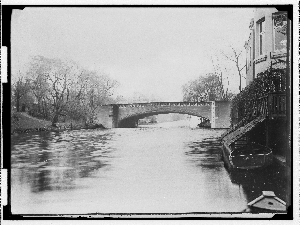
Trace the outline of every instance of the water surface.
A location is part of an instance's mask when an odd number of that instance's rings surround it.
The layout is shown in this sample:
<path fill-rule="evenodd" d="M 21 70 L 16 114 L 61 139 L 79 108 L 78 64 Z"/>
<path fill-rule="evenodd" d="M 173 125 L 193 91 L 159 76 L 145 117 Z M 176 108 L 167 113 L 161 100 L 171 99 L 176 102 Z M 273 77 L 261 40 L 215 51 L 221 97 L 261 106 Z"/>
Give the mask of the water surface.
<path fill-rule="evenodd" d="M 247 203 L 260 195 L 262 190 L 273 190 L 280 198 L 285 199 L 285 182 L 283 170 L 277 167 L 257 172 L 247 172 L 229 173 L 225 168 L 220 156 L 221 146 L 217 139 L 225 130 L 201 129 L 194 129 L 184 126 L 173 126 L 171 124 L 125 129 L 64 131 L 60 133 L 46 132 L 35 134 L 26 134 L 12 137 L 12 174 L 11 199 L 12 213 L 20 214 L 117 213 L 176 213 L 199 212 L 241 212 L 247 210 Z"/>

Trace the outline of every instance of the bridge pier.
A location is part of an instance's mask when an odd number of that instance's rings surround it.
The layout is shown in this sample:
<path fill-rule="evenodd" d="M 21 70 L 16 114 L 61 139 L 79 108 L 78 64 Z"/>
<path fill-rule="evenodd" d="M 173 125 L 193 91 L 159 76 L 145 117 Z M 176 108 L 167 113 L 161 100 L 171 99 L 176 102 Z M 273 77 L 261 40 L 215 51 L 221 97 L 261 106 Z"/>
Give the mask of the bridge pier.
<path fill-rule="evenodd" d="M 101 124 L 106 128 L 114 128 L 116 124 L 117 120 L 117 115 L 116 109 L 114 110 L 113 105 L 104 105 L 99 107 L 96 113 L 96 118 L 95 122 L 99 124 Z M 115 115 L 114 116 L 114 111 L 115 113 Z"/>
<path fill-rule="evenodd" d="M 230 117 L 231 105 L 231 101 L 215 101 L 214 120 L 214 127 L 210 127 L 213 128 L 229 128 L 230 126 Z"/>

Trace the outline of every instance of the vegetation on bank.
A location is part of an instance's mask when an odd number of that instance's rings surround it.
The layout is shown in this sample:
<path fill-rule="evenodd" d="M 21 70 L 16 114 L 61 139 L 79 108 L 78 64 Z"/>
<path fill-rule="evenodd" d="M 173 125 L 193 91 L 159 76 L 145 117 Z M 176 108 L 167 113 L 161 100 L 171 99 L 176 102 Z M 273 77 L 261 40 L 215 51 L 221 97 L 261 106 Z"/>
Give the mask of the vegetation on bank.
<path fill-rule="evenodd" d="M 246 122 L 252 117 L 254 113 L 260 113 L 260 107 L 267 107 L 267 105 L 262 105 L 262 98 L 266 97 L 270 93 L 284 93 L 286 85 L 285 84 L 286 69 L 282 68 L 274 68 L 270 67 L 270 68 L 263 72 L 258 74 L 256 78 L 241 92 L 234 97 L 232 101 L 231 111 L 230 116 L 231 120 L 231 124 L 233 125 L 240 122 Z"/>
<path fill-rule="evenodd" d="M 11 107 L 12 117 L 17 112 L 26 112 L 30 115 L 39 119 L 44 120 L 51 121 L 51 125 L 55 127 L 57 123 L 62 122 L 74 121 L 77 123 L 90 124 L 94 123 L 96 112 L 100 105 L 105 104 L 114 103 L 113 93 L 118 84 L 115 80 L 111 79 L 107 74 L 101 73 L 83 68 L 74 62 L 58 59 L 51 59 L 41 56 L 35 56 L 32 59 L 26 71 L 19 72 L 18 74 L 13 74 L 12 79 L 12 90 Z"/>
<path fill-rule="evenodd" d="M 226 101 L 231 100 L 234 95 L 226 90 L 224 90 L 223 81 L 222 83 L 222 78 L 218 76 L 219 75 L 212 73 L 210 73 L 205 76 L 199 76 L 197 79 L 191 80 L 189 82 L 182 86 L 183 96 L 183 101 L 193 102 L 210 101 L 219 101 L 223 100 Z"/>
<path fill-rule="evenodd" d="M 19 113 L 14 113 L 11 123 L 11 132 L 12 134 L 17 133 L 27 133 L 31 132 L 50 131 L 60 131 L 67 130 L 88 129 L 93 129 L 100 128 L 104 129 L 104 127 L 100 124 L 86 124 L 75 122 L 62 123 L 58 123 L 54 126 L 53 127 L 51 121 L 43 120 L 35 118 L 23 112 L 17 112 Z"/>

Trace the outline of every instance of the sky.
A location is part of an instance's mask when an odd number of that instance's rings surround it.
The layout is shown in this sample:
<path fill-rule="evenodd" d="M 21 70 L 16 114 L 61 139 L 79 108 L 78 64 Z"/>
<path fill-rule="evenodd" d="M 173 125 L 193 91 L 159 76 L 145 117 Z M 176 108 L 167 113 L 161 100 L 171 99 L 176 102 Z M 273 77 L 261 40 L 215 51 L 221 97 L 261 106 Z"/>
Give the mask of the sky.
<path fill-rule="evenodd" d="M 190 80 L 215 71 L 210 57 L 221 57 L 221 51 L 230 54 L 229 45 L 241 51 L 249 36 L 249 24 L 254 12 L 254 8 L 177 8 L 173 7 L 151 8 L 147 7 L 137 8 L 102 7 L 98 8 L 50 8 L 32 8 L 28 7 L 23 10 L 14 10 L 12 17 L 12 76 L 18 71 L 25 71 L 32 56 L 41 55 L 50 58 L 73 60 L 85 68 L 105 73 L 118 81 L 119 85 L 116 94 L 131 98 L 135 93 L 142 93 L 146 96 L 154 96 L 162 101 L 182 101 L 182 85 Z M 230 91 L 238 92 L 239 78 L 232 62 L 222 59 L 221 64 L 227 67 L 228 72 L 224 74 L 224 82 Z"/>

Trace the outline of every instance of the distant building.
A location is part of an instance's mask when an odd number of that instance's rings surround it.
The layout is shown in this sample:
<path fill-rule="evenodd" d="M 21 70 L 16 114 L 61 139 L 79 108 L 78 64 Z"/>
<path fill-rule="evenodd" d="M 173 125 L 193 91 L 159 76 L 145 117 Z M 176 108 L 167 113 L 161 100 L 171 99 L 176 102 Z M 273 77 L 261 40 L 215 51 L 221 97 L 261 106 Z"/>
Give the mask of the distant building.
<path fill-rule="evenodd" d="M 248 40 L 245 44 L 246 52 L 246 86 L 256 77 L 258 73 L 265 71 L 272 63 L 272 68 L 285 67 L 286 65 L 285 63 L 287 55 L 287 13 L 273 8 L 258 8 L 255 12 L 254 17 L 251 21 L 249 26 L 250 30 L 250 35 Z"/>

